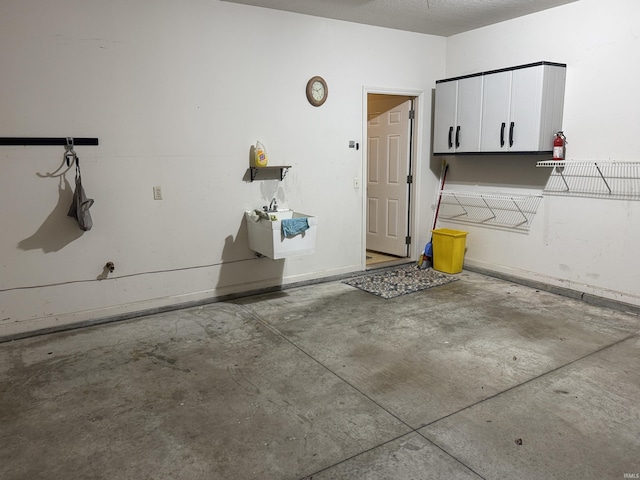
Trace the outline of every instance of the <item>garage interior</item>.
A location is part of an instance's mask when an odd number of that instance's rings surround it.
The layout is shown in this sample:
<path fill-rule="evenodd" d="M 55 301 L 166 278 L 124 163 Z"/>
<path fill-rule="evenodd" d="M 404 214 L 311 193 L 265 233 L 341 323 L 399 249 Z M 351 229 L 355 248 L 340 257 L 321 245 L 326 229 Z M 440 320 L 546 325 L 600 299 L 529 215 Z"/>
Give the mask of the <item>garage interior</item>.
<path fill-rule="evenodd" d="M 115 0 L 107 2 L 25 0 L 0 3 L 0 61 L 4 71 L 0 99 L 0 204 L 4 205 L 0 242 L 0 479 L 259 479 L 640 478 L 640 422 L 640 316 L 640 181 L 639 90 L 640 4 L 637 0 L 497 0 L 491 3 L 460 0 L 363 1 L 277 0 Z M 457 129 L 437 122 L 437 86 L 484 72 L 515 72 L 538 62 L 565 70 L 564 100 L 555 99 L 566 140 L 566 162 L 557 163 L 548 152 L 453 152 L 436 134 Z M 406 182 L 407 205 L 398 208 L 400 254 L 369 247 L 373 145 L 369 136 L 373 99 L 411 101 L 407 172 L 392 177 Z M 418 264 L 435 227 L 465 231 L 464 266 L 452 282 L 387 300 L 344 283 L 355 276 Z M 278 205 L 267 217 L 302 212 L 313 224 L 287 245 L 306 238 L 304 254 L 272 258 L 251 247 L 250 228 L 282 220 L 251 220 L 264 206 Z M 91 204 L 92 227 L 84 230 L 71 215 L 78 160 L 67 162 L 71 140 L 82 168 L 81 180 Z M 329 92 L 316 106 L 304 93 L 309 81 L 320 77 Z M 251 150 L 259 141 L 268 150 L 268 167 L 253 168 Z M 379 209 L 378 227 L 389 227 L 389 206 Z M 506 142 L 519 122 L 503 121 Z M 19 143 L 24 138 L 54 139 L 53 143 Z"/>

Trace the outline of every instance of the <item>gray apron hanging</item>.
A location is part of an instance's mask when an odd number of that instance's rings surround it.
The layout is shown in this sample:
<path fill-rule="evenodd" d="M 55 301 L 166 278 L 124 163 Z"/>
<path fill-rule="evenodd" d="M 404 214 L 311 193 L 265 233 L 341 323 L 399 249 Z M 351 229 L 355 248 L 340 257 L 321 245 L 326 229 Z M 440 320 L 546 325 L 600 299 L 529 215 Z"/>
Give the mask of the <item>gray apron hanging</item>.
<path fill-rule="evenodd" d="M 76 219 L 81 230 L 88 231 L 92 228 L 93 224 L 89 210 L 95 200 L 87 198 L 81 182 L 81 176 L 79 164 L 79 159 L 71 149 L 76 166 L 76 174 L 75 181 L 76 185 L 71 206 L 67 215 Z"/>

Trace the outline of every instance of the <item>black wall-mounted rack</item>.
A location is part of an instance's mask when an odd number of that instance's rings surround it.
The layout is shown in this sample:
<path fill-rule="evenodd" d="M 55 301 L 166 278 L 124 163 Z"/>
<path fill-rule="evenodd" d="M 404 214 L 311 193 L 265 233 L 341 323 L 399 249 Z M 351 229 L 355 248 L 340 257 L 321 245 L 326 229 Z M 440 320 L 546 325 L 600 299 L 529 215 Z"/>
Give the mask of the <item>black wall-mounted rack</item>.
<path fill-rule="evenodd" d="M 39 146 L 60 145 L 64 146 L 68 145 L 68 141 L 67 137 L 0 137 L 0 145 L 29 146 Z M 87 146 L 98 145 L 98 138 L 77 138 L 73 137 L 73 146 Z"/>

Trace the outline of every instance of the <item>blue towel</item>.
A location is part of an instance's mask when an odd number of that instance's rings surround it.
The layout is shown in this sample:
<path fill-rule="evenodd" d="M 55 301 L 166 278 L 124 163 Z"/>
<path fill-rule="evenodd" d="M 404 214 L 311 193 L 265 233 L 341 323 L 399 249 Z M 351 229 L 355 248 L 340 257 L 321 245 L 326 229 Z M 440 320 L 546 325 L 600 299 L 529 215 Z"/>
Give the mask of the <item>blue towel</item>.
<path fill-rule="evenodd" d="M 309 228 L 308 221 L 306 217 L 286 219 L 281 220 L 281 225 L 282 233 L 285 237 L 290 238 L 295 236 L 305 231 Z"/>

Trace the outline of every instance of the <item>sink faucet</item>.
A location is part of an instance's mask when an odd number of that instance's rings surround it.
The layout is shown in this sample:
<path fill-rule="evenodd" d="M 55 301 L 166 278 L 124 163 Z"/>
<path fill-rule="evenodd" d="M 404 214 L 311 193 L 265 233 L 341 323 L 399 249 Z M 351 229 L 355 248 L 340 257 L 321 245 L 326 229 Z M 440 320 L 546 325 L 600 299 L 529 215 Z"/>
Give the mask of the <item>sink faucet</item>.
<path fill-rule="evenodd" d="M 270 203 L 269 206 L 263 206 L 263 210 L 266 212 L 276 212 L 278 207 L 277 205 L 276 198 L 273 198 Z"/>

